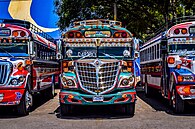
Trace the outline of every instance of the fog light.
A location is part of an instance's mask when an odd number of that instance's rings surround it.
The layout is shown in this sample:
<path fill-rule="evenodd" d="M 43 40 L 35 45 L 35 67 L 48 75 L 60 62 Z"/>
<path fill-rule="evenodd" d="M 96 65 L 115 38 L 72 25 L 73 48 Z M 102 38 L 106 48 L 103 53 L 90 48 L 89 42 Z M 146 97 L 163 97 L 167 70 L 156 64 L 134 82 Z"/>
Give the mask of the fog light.
<path fill-rule="evenodd" d="M 69 100 L 70 99 L 74 98 L 74 96 L 72 95 L 68 95 Z"/>
<path fill-rule="evenodd" d="M 127 98 L 127 94 L 123 94 L 122 97 L 123 98 Z"/>
<path fill-rule="evenodd" d="M 19 77 L 19 82 L 22 82 L 26 79 L 24 77 Z"/>

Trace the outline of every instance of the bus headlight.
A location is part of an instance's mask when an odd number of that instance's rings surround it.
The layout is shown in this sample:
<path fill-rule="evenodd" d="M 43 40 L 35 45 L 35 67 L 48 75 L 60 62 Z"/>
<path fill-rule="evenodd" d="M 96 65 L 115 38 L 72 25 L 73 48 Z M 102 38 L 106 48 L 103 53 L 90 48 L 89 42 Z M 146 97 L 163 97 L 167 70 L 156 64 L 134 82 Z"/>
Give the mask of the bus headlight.
<path fill-rule="evenodd" d="M 190 81 L 190 82 L 194 81 L 194 77 L 192 76 L 183 76 L 183 81 Z"/>
<path fill-rule="evenodd" d="M 134 86 L 133 87 L 134 82 L 134 78 L 132 77 L 128 77 L 130 78 L 122 78 L 119 84 L 119 88 L 133 88 Z"/>
<path fill-rule="evenodd" d="M 70 48 L 68 51 L 67 49 L 66 55 L 69 57 L 71 57 L 73 53 L 73 52 Z"/>
<path fill-rule="evenodd" d="M 18 79 L 14 78 L 10 81 L 11 86 L 12 85 L 18 85 Z"/>
<path fill-rule="evenodd" d="M 124 50 L 123 52 L 123 56 L 126 57 L 130 57 L 130 52 L 128 50 Z"/>
<path fill-rule="evenodd" d="M 62 78 L 61 76 L 61 81 L 63 85 L 63 88 L 77 88 L 77 84 L 75 82 L 73 78 L 68 78 L 63 76 Z"/>
<path fill-rule="evenodd" d="M 25 77 L 23 76 L 13 76 L 15 77 L 10 77 L 10 81 L 9 85 L 18 86 L 22 85 L 24 83 L 25 79 Z"/>
<path fill-rule="evenodd" d="M 126 79 L 126 78 L 122 80 L 121 83 L 122 86 L 127 86 L 129 83 L 129 79 Z"/>

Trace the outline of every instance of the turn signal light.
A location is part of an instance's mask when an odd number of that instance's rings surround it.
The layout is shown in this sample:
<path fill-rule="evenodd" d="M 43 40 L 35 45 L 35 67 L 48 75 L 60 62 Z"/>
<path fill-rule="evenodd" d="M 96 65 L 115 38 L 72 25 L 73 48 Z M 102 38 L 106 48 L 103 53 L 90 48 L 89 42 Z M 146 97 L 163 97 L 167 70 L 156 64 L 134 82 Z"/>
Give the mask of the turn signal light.
<path fill-rule="evenodd" d="M 113 37 L 115 38 L 119 38 L 120 37 L 120 33 L 116 32 Z"/>
<path fill-rule="evenodd" d="M 178 75 L 180 76 L 177 77 L 178 81 L 178 82 L 182 82 L 183 80 L 183 76 Z"/>
<path fill-rule="evenodd" d="M 181 65 L 179 64 L 175 67 L 178 69 L 182 68 L 181 67 Z"/>
<path fill-rule="evenodd" d="M 186 34 L 187 33 L 187 29 L 186 28 L 182 28 L 181 32 L 182 34 Z"/>
<path fill-rule="evenodd" d="M 17 37 L 19 35 L 18 31 L 13 31 L 12 34 L 12 36 Z"/>
<path fill-rule="evenodd" d="M 173 57 L 168 57 L 168 60 L 167 60 L 169 64 L 174 64 L 175 62 L 175 58 Z"/>
<path fill-rule="evenodd" d="M 31 63 L 31 60 L 25 60 L 25 64 L 28 65 L 32 64 Z"/>
<path fill-rule="evenodd" d="M 81 33 L 79 32 L 76 33 L 76 38 L 81 38 Z"/>
<path fill-rule="evenodd" d="M 190 86 L 185 86 L 183 89 L 183 90 L 186 94 L 190 94 L 191 93 L 190 88 Z"/>

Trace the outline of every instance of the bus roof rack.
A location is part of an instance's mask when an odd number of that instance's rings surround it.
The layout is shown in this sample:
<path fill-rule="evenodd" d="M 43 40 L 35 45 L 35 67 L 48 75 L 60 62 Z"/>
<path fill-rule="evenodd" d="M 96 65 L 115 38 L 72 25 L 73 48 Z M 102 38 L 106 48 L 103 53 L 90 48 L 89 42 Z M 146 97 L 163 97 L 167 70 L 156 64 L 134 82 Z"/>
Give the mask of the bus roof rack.
<path fill-rule="evenodd" d="M 0 19 L 0 23 L 4 23 L 11 24 L 23 27 L 30 30 L 35 33 L 52 42 L 54 42 L 54 40 L 51 36 L 44 32 L 36 26 L 29 22 L 29 21 L 14 19 Z"/>
<path fill-rule="evenodd" d="M 161 25 L 161 27 L 156 30 L 153 35 L 146 38 L 146 40 L 148 40 L 152 38 L 153 37 L 154 37 L 159 34 L 167 30 L 173 26 L 177 24 L 179 24 L 185 22 L 195 21 L 195 16 L 182 16 L 184 17 L 179 17 L 168 21 L 168 22 Z"/>
<path fill-rule="evenodd" d="M 121 27 L 122 26 L 122 22 L 118 21 L 111 20 L 101 19 L 97 19 L 93 20 L 88 20 L 78 21 L 74 22 L 74 26 L 73 24 L 74 28 L 75 26 L 90 25 L 95 25 L 93 24 L 100 25 L 110 25 L 117 26 Z"/>

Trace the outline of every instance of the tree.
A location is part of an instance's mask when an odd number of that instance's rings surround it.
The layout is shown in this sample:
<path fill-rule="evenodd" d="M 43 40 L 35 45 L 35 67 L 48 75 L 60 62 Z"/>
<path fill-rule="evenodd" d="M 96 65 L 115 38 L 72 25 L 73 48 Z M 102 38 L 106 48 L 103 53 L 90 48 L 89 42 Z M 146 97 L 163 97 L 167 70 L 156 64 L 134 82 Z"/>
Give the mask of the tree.
<path fill-rule="evenodd" d="M 149 35 L 153 34 L 157 28 L 161 27 L 162 25 L 166 23 L 173 18 L 178 17 L 176 16 L 181 16 L 182 12 L 182 7 L 185 7 L 186 14 L 191 14 L 194 10 L 195 4 L 189 0 L 156 0 L 125 0 L 92 0 L 94 1 L 88 0 L 55 0 L 54 4 L 56 7 L 55 11 L 59 16 L 58 26 L 59 26 L 61 30 L 65 30 L 66 27 L 70 26 L 73 21 L 91 19 L 105 18 L 108 19 L 114 19 L 113 2 L 116 2 L 117 8 L 117 20 L 121 21 L 126 28 L 132 32 L 135 36 L 139 38 L 144 39 Z"/>

